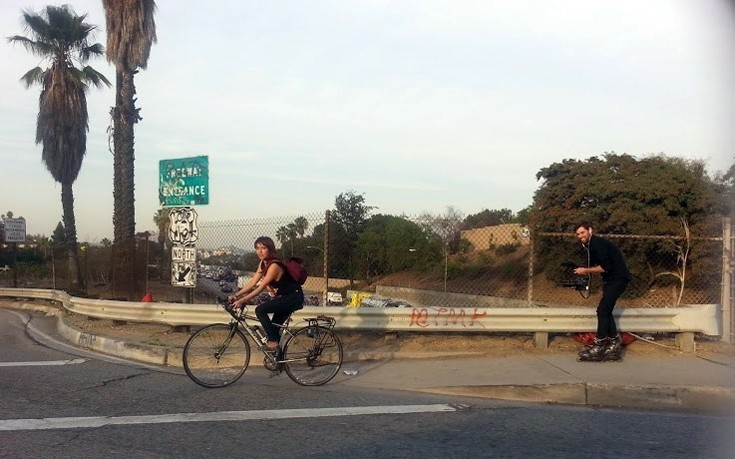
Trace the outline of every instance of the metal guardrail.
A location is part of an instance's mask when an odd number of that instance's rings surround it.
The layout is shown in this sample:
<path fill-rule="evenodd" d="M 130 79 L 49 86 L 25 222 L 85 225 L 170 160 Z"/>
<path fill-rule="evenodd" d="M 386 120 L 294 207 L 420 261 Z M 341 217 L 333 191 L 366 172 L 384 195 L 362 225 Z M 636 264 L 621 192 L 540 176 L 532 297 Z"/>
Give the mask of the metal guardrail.
<path fill-rule="evenodd" d="M 306 307 L 292 315 L 296 321 L 324 313 L 326 309 L 337 321 L 336 329 L 353 330 L 436 332 L 535 332 L 537 345 L 546 347 L 549 333 L 594 331 L 596 327 L 596 313 L 593 307 L 525 308 L 449 308 L 443 307 L 369 308 Z M 214 304 L 148 303 L 93 299 L 73 297 L 61 291 L 40 289 L 0 288 L 0 297 L 44 299 L 60 303 L 67 311 L 95 318 L 140 323 L 159 323 L 174 326 L 198 326 L 216 322 L 227 322 L 230 316 Z M 687 334 L 679 344 L 683 348 L 693 348 L 693 333 L 717 336 L 722 334 L 721 306 L 714 304 L 668 308 L 618 308 L 615 312 L 620 330 L 651 333 L 665 332 Z"/>

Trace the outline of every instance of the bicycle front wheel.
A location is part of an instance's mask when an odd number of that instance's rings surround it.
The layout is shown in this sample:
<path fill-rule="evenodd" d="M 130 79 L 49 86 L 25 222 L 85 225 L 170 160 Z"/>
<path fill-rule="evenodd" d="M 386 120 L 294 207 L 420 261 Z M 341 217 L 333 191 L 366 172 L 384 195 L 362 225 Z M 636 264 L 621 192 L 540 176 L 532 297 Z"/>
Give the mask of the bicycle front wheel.
<path fill-rule="evenodd" d="M 343 361 L 343 350 L 341 342 L 335 333 L 330 329 L 318 326 L 301 328 L 286 342 L 283 352 L 283 361 L 286 373 L 296 383 L 306 386 L 316 386 L 325 384 L 337 374 Z"/>
<path fill-rule="evenodd" d="M 243 333 L 238 329 L 226 324 L 213 324 L 200 329 L 188 339 L 183 352 L 183 363 L 186 373 L 195 383 L 208 388 L 215 388 L 224 387 L 233 383 L 239 379 L 248 367 L 250 356 L 250 347 Z"/>

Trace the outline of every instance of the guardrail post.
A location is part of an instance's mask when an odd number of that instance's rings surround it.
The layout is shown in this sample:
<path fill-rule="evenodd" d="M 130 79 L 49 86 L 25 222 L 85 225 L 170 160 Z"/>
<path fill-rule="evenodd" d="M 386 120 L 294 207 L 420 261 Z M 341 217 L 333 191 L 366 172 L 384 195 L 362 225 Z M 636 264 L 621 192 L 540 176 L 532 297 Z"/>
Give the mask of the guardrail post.
<path fill-rule="evenodd" d="M 675 334 L 675 342 L 677 346 L 681 351 L 686 352 L 695 352 L 695 347 L 694 332 L 680 332 Z"/>
<path fill-rule="evenodd" d="M 542 349 L 547 349 L 548 347 L 549 342 L 548 337 L 549 339 L 549 333 L 547 332 L 535 332 L 534 335 L 534 339 L 536 347 Z"/>

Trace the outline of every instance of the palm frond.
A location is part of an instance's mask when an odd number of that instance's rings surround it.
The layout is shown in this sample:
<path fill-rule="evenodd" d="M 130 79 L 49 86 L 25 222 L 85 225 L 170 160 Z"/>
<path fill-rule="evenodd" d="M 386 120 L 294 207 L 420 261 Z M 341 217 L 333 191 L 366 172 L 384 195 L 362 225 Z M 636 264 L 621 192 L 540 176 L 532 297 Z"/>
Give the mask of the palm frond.
<path fill-rule="evenodd" d="M 27 89 L 36 84 L 41 85 L 43 84 L 44 74 L 45 72 L 39 66 L 30 70 L 19 79 L 24 84 Z"/>
<path fill-rule="evenodd" d="M 84 63 L 88 62 L 91 58 L 100 56 L 104 56 L 105 52 L 105 47 L 98 43 L 94 43 L 94 44 L 84 47 L 79 50 L 79 62 Z"/>
<path fill-rule="evenodd" d="M 41 37 L 48 36 L 50 27 L 49 22 L 41 15 L 30 10 L 24 10 L 22 14 L 23 18 L 23 22 L 25 30 L 30 31 L 36 36 Z"/>
<path fill-rule="evenodd" d="M 27 37 L 15 35 L 7 38 L 8 42 L 15 45 L 17 43 L 21 45 L 29 52 L 34 55 L 45 58 L 53 57 L 55 51 L 55 47 L 48 43 L 40 41 L 35 41 Z"/>
<path fill-rule="evenodd" d="M 111 87 L 111 82 L 101 73 L 96 70 L 90 66 L 85 66 L 82 71 L 83 75 L 83 81 L 88 82 L 98 88 L 102 88 L 104 84 L 108 87 Z"/>

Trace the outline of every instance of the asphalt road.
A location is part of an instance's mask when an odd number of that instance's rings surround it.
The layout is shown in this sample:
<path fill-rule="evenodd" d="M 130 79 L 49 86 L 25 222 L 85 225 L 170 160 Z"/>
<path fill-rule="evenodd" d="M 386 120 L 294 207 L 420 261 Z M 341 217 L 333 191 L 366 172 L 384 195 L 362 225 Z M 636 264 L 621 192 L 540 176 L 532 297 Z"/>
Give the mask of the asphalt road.
<path fill-rule="evenodd" d="M 60 346 L 46 347 L 27 337 L 21 314 L 0 310 L 0 458 L 174 458 L 231 457 L 408 458 L 483 458 L 487 457 L 600 458 L 731 458 L 733 419 L 728 417 L 509 403 L 480 399 L 380 390 L 351 386 L 338 381 L 316 389 L 298 386 L 284 376 L 269 378 L 267 371 L 251 367 L 239 382 L 223 390 L 202 389 L 181 373 L 140 366 Z"/>

